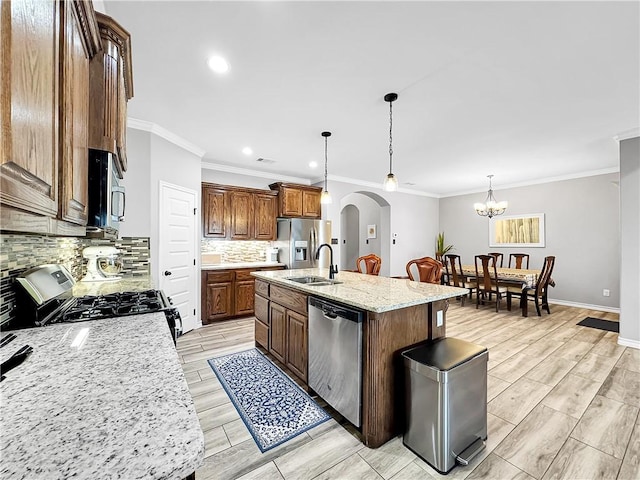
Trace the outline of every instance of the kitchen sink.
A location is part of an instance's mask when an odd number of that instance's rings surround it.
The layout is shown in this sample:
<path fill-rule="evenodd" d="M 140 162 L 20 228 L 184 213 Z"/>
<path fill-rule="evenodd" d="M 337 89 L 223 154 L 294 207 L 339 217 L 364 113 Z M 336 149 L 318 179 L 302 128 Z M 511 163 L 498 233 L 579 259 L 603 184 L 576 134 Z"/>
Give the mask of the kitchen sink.
<path fill-rule="evenodd" d="M 284 278 L 287 280 L 311 286 L 325 286 L 330 285 L 341 284 L 342 282 L 322 277 L 312 276 L 305 276 L 303 277 L 290 277 Z"/>

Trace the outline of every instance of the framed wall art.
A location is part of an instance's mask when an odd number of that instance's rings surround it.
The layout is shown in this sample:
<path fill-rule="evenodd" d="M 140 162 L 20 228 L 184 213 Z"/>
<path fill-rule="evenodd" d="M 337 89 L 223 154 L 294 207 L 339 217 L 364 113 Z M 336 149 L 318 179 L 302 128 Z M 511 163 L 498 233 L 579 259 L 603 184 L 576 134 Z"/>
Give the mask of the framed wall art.
<path fill-rule="evenodd" d="M 376 225 L 374 224 L 372 225 L 368 225 L 367 228 L 367 239 L 375 239 L 376 237 Z"/>
<path fill-rule="evenodd" d="M 542 213 L 535 214 L 529 214 L 506 216 L 499 216 L 491 218 L 489 222 L 489 247 L 545 247 L 545 215 Z"/>

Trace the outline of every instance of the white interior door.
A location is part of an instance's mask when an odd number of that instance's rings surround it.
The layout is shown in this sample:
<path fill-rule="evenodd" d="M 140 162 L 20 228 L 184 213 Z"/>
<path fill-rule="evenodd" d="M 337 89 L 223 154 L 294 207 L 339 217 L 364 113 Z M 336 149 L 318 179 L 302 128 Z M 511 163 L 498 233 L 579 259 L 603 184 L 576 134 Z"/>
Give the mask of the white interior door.
<path fill-rule="evenodd" d="M 198 238 L 196 216 L 196 192 L 185 188 L 160 181 L 159 236 L 159 268 L 160 288 L 171 298 L 174 307 L 179 309 L 184 333 L 200 326 L 196 312 L 197 306 L 197 276 L 196 253 Z"/>

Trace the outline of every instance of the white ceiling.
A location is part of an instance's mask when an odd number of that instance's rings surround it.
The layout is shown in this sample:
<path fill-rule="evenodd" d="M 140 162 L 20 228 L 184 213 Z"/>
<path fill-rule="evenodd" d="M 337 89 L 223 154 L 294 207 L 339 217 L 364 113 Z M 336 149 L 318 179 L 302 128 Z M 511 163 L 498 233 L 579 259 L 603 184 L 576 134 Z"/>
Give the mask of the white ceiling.
<path fill-rule="evenodd" d="M 320 2 L 104 1 L 106 11 L 132 34 L 134 97 L 129 103 L 129 117 L 155 123 L 205 150 L 203 161 L 315 180 L 323 177 L 324 143 L 321 132 L 331 130 L 328 149 L 329 176 L 381 183 L 388 171 L 389 108 L 382 96 L 391 91 L 400 96 L 393 106 L 393 169 L 402 187 L 442 196 L 487 188 L 486 174 L 495 174 L 494 187 L 618 170 L 618 148 L 614 136 L 640 126 L 640 11 L 638 2 L 395 2 Z M 224 55 L 231 67 L 224 77 L 210 72 L 205 61 L 212 54 Z M 255 161 L 259 157 L 276 161 L 268 166 Z M 247 145 L 255 152 L 249 157 L 240 152 Z M 321 165 L 313 171 L 307 164 L 313 159 Z"/>

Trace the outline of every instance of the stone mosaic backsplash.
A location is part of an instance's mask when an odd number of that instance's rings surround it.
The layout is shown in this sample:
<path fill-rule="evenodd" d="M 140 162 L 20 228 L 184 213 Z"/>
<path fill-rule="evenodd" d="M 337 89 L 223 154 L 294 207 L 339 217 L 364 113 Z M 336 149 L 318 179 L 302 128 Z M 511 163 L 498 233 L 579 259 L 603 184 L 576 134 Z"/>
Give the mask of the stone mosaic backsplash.
<path fill-rule="evenodd" d="M 48 263 L 63 264 L 76 280 L 80 280 L 86 272 L 86 261 L 82 256 L 82 249 L 88 246 L 101 245 L 107 245 L 114 246 L 120 250 L 123 266 L 121 276 L 126 277 L 148 276 L 150 272 L 149 238 L 124 238 L 116 240 L 112 240 L 66 237 L 50 237 L 37 235 L 15 234 L 0 234 L 0 326 L 11 318 L 15 305 L 14 278 L 29 268 Z"/>
<path fill-rule="evenodd" d="M 221 253 L 221 263 L 234 263 L 257 262 L 263 262 L 266 258 L 266 249 L 271 246 L 272 242 L 268 241 L 226 241 L 203 239 L 201 245 L 201 253 Z"/>

